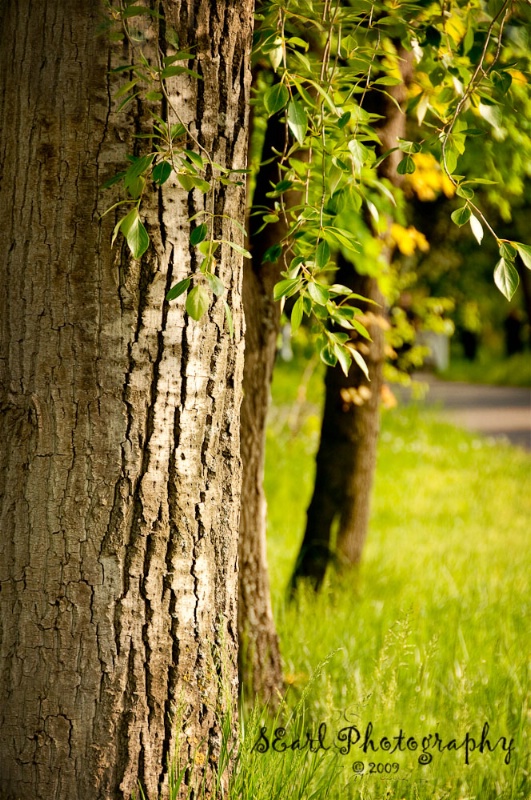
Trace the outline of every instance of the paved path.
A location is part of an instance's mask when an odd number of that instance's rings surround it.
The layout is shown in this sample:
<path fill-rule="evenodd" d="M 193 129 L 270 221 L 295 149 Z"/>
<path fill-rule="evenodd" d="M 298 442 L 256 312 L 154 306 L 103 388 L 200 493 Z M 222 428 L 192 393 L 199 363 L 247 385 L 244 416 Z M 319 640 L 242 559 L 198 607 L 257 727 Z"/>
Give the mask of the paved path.
<path fill-rule="evenodd" d="M 453 423 L 495 438 L 504 438 L 516 445 L 531 450 L 531 388 L 517 388 L 441 381 L 431 375 L 422 373 L 415 376 L 417 380 L 428 383 L 430 388 L 424 400 L 425 404 L 442 406 L 442 415 Z"/>

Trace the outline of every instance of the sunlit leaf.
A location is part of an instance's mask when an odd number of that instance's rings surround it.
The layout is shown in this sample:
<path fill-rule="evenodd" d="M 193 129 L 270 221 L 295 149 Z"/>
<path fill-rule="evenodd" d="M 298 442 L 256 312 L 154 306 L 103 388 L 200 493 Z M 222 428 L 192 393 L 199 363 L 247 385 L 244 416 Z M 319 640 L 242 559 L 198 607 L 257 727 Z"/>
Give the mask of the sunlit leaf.
<path fill-rule="evenodd" d="M 506 298 L 507 300 L 511 300 L 519 284 L 519 278 L 518 273 L 513 263 L 502 258 L 499 261 L 494 271 L 494 280 L 497 287 Z"/>
<path fill-rule="evenodd" d="M 302 104 L 296 100 L 291 100 L 288 105 L 288 113 L 287 115 L 288 125 L 291 131 L 300 145 L 303 145 L 308 125 L 308 121 L 307 114 Z"/>
<path fill-rule="evenodd" d="M 515 246 L 523 262 L 527 268 L 531 269 L 531 246 L 519 243 L 514 243 L 514 247 Z"/>
<path fill-rule="evenodd" d="M 473 214 L 471 214 L 469 222 L 473 233 L 479 244 L 481 245 L 484 234 L 483 228 L 478 218 Z"/>
<path fill-rule="evenodd" d="M 207 311 L 210 304 L 210 296 L 208 292 L 204 287 L 199 285 L 194 287 L 187 296 L 186 303 L 186 310 L 190 317 L 196 321 L 200 320 L 203 315 Z"/>

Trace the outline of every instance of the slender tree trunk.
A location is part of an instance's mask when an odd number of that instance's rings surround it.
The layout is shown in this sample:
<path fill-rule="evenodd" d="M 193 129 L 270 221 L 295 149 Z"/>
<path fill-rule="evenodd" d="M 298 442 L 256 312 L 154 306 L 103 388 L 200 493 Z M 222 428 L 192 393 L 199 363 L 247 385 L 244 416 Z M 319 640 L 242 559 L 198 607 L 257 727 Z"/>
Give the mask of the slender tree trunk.
<path fill-rule="evenodd" d="M 294 586 L 300 578 L 309 578 L 317 589 L 322 582 L 328 565 L 333 559 L 334 533 L 336 538 L 334 551 L 337 565 L 341 568 L 359 564 L 368 531 L 370 505 L 379 430 L 379 404 L 384 356 L 383 315 L 383 298 L 378 287 L 377 277 L 357 272 L 354 266 L 339 256 L 337 281 L 378 304 L 365 308 L 371 343 L 360 342 L 370 375 L 369 383 L 360 368 L 353 364 L 346 378 L 339 366 L 327 369 L 325 383 L 326 393 L 319 448 L 316 459 L 316 475 L 313 495 L 307 513 L 307 523 L 293 578 Z M 397 146 L 397 139 L 405 137 L 405 115 L 401 107 L 407 98 L 405 88 L 411 72 L 411 55 L 402 49 L 399 53 L 404 83 L 390 89 L 397 103 L 377 92 L 369 93 L 367 102 L 368 110 L 380 114 L 384 120 L 378 130 L 382 153 Z M 380 164 L 378 175 L 398 185 L 400 177 L 395 170 L 401 155 L 397 151 Z"/>
<path fill-rule="evenodd" d="M 369 370 L 370 383 L 365 377 L 361 369 L 353 363 L 347 377 L 339 367 L 327 369 L 325 379 L 325 403 L 322 422 L 320 443 L 316 459 L 316 474 L 312 498 L 307 511 L 307 524 L 294 575 L 294 583 L 301 578 L 309 578 L 317 589 L 322 583 L 327 567 L 334 558 L 332 554 L 334 526 L 337 522 L 336 562 L 339 567 L 355 564 L 360 560 L 369 520 L 371 491 L 376 459 L 376 450 L 379 428 L 379 403 L 384 355 L 384 338 L 382 326 L 382 298 L 376 278 L 357 273 L 349 262 L 340 255 L 338 261 L 337 282 L 350 287 L 353 291 L 377 302 L 379 306 L 367 306 L 365 322 L 371 336 L 371 343 L 358 339 Z"/>
<path fill-rule="evenodd" d="M 262 217 L 254 216 L 249 219 L 249 240 L 253 258 L 251 265 L 246 265 L 243 282 L 243 297 L 246 322 L 246 340 L 244 378 L 244 392 L 241 415 L 241 446 L 243 473 L 239 555 L 239 619 L 241 688 L 247 697 L 259 696 L 264 700 L 275 700 L 283 689 L 281 657 L 271 604 L 266 546 L 266 502 L 263 488 L 267 416 L 270 402 L 270 390 L 280 324 L 279 303 L 273 301 L 273 287 L 280 278 L 282 262 L 261 264 L 266 249 L 283 237 L 284 229 L 281 223 L 270 225 L 258 234 Z M 270 203 L 265 193 L 279 180 L 276 161 L 264 165 L 258 173 L 253 205 L 266 205 Z M 269 119 L 261 159 L 267 162 L 283 138 L 285 129 L 278 116 Z"/>
<path fill-rule="evenodd" d="M 167 796 L 168 763 L 179 749 L 184 761 L 194 756 L 208 787 L 218 763 L 221 743 L 220 715 L 230 709 L 237 686 L 237 553 L 241 472 L 239 426 L 243 356 L 240 256 L 223 247 L 217 271 L 226 286 L 234 320 L 235 338 L 229 336 L 221 301 L 214 302 L 204 320 L 194 323 L 184 311 L 184 298 L 168 305 L 164 293 L 191 270 L 188 217 L 204 207 L 204 195 L 186 193 L 172 177 L 159 191 L 149 191 L 144 208 L 152 245 L 141 261 L 132 259 L 125 245 L 110 249 L 111 215 L 98 224 L 102 201 L 98 185 L 124 165 L 127 144 L 146 122 L 141 102 L 126 115 L 114 115 L 112 96 L 119 84 L 107 71 L 115 64 L 107 38 L 97 35 L 104 7 L 88 0 L 1 3 L 2 37 L 0 56 L 0 244 L 3 289 L 0 300 L 0 784 L 1 800 L 110 800 L 130 797 L 140 780 L 149 799 Z M 218 1 L 214 6 L 193 0 L 164 0 L 156 7 L 178 34 L 181 47 L 196 46 L 202 81 L 179 77 L 171 87 L 171 97 L 215 161 L 237 168 L 246 166 L 251 2 Z M 244 221 L 242 188 L 224 187 L 217 192 L 218 238 L 237 240 L 237 228 L 229 220 Z M 117 45 L 121 63 L 128 63 L 126 50 Z"/>

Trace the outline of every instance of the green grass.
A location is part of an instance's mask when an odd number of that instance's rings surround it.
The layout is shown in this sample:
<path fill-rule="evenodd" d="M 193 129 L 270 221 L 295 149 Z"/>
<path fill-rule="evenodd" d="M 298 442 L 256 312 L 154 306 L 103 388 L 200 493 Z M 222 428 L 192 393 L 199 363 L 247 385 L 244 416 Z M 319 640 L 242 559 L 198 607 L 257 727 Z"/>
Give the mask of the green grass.
<path fill-rule="evenodd" d="M 453 381 L 464 381 L 474 383 L 527 387 L 531 386 L 531 351 L 520 353 L 507 358 L 492 355 L 485 350 L 480 351 L 478 359 L 472 362 L 462 358 L 452 358 L 449 368 L 444 372 L 440 374 L 441 378 Z"/>
<path fill-rule="evenodd" d="M 529 580 L 530 457 L 522 451 L 465 433 L 414 407 L 384 413 L 371 528 L 362 565 L 356 574 L 330 578 L 319 597 L 303 590 L 293 605 L 285 602 L 285 591 L 301 537 L 313 479 L 313 458 L 319 435 L 318 383 L 314 375 L 306 393 L 311 402 L 293 408 L 297 390 L 294 365 L 279 365 L 273 392 L 275 403 L 268 438 L 268 465 L 266 477 L 269 520 L 269 556 L 275 609 L 287 678 L 291 685 L 281 717 L 292 714 L 285 726 L 290 740 L 309 730 L 314 737 L 321 721 L 327 724 L 326 744 L 332 743 L 340 730 L 354 724 L 364 736 L 369 721 L 374 725 L 373 739 L 414 736 L 417 742 L 436 731 L 444 742 L 461 746 L 468 732 L 479 744 L 484 724 L 489 723 L 491 745 L 504 736 L 506 746 L 513 739 L 509 765 L 505 764 L 501 741 L 494 752 L 471 752 L 465 765 L 465 748 L 433 753 L 431 763 L 421 767 L 418 751 L 365 753 L 357 747 L 346 756 L 334 751 L 278 753 L 271 750 L 271 723 L 268 727 L 269 750 L 248 754 L 245 768 L 263 788 L 240 797 L 292 798 L 435 798 L 453 800 L 528 799 L 529 741 L 527 737 Z M 353 761 L 380 764 L 398 773 L 353 775 Z M 273 775 L 282 774 L 281 786 L 273 789 Z M 311 782 L 297 795 L 297 785 L 306 778 Z"/>
<path fill-rule="evenodd" d="M 475 436 L 439 421 L 434 413 L 413 407 L 384 412 L 370 532 L 361 568 L 351 575 L 329 576 L 319 596 L 303 588 L 291 605 L 286 600 L 286 590 L 301 539 L 313 480 L 313 458 L 318 444 L 322 370 L 315 364 L 307 368 L 301 387 L 299 366 L 294 362 L 277 367 L 273 389 L 273 405 L 268 433 L 266 481 L 269 527 L 269 556 L 275 612 L 289 690 L 273 720 L 266 709 L 256 708 L 242 720 L 242 738 L 228 794 L 199 792 L 193 796 L 237 800 L 527 800 L 531 795 L 529 776 L 529 521 L 531 516 L 530 455 L 518 449 Z M 376 752 L 361 749 L 370 723 Z M 493 750 L 478 751 L 485 723 Z M 380 749 L 384 736 L 396 752 Z M 430 747 L 438 733 L 443 751 Z M 298 740 L 305 747 L 280 749 Z"/>

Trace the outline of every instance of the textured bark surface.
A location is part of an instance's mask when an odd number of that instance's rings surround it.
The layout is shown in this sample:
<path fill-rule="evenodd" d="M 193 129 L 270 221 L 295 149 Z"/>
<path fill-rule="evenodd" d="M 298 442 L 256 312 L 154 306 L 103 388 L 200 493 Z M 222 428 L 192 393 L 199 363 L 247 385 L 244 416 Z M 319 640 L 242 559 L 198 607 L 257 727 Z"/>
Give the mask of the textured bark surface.
<path fill-rule="evenodd" d="M 140 780 L 149 800 L 167 795 L 168 761 L 179 747 L 184 761 L 197 749 L 196 759 L 207 781 L 219 754 L 221 734 L 217 714 L 235 699 L 237 684 L 237 548 L 241 471 L 239 425 L 243 355 L 240 257 L 223 247 L 218 269 L 234 316 L 235 336 L 230 338 L 219 299 L 199 324 L 185 315 L 183 298 L 169 305 L 164 299 L 167 289 L 191 270 L 188 217 L 205 206 L 203 194 L 187 195 L 173 179 L 148 197 L 144 210 L 153 245 L 140 262 L 132 259 L 124 243 L 110 251 L 111 215 L 98 223 L 105 206 L 98 185 L 124 165 L 127 144 L 146 121 L 139 106 L 122 116 L 111 112 L 118 79 L 107 72 L 114 62 L 108 41 L 98 33 L 103 8 L 88 0 L 33 2 L 1 2 L 0 89 L 0 244 L 3 289 L 0 300 L 0 796 L 4 800 L 111 800 L 130 797 Z M 183 49 L 195 45 L 203 81 L 177 78 L 171 87 L 172 100 L 216 161 L 237 168 L 245 167 L 252 3 L 165 0 L 157 7 L 177 31 Z M 222 187 L 216 198 L 216 212 L 244 221 L 243 190 Z M 241 235 L 229 219 L 219 219 L 217 236 L 238 241 Z M 118 44 L 115 57 L 127 64 L 128 53 Z"/>
<path fill-rule="evenodd" d="M 265 700 L 275 699 L 283 689 L 281 658 L 271 604 L 266 546 L 266 503 L 263 486 L 265 454 L 266 423 L 270 400 L 270 389 L 280 323 L 279 303 L 273 301 L 273 287 L 280 278 L 282 262 L 262 264 L 262 258 L 268 247 L 282 238 L 284 231 L 282 223 L 267 226 L 260 234 L 261 216 L 252 216 L 249 221 L 249 238 L 253 261 L 244 269 L 243 298 L 246 322 L 246 336 L 243 396 L 241 411 L 241 448 L 243 472 L 239 554 L 239 597 L 240 681 L 244 695 L 248 700 L 258 696 Z M 271 201 L 266 197 L 271 182 L 278 183 L 278 168 L 275 161 L 264 165 L 258 173 L 253 205 L 268 205 Z M 285 134 L 285 128 L 278 116 L 269 120 L 261 159 L 268 161 L 272 155 L 272 147 L 278 147 Z"/>
<path fill-rule="evenodd" d="M 325 384 L 326 392 L 319 449 L 316 459 L 316 474 L 314 490 L 307 514 L 307 523 L 293 578 L 294 585 L 301 578 L 309 578 L 316 588 L 320 586 L 328 565 L 335 558 L 338 567 L 347 567 L 359 563 L 368 531 L 371 495 L 375 467 L 379 427 L 379 404 L 384 356 L 384 339 L 382 326 L 383 300 L 376 277 L 360 273 L 340 256 L 336 281 L 380 305 L 366 307 L 367 326 L 373 342 L 361 344 L 371 379 L 369 383 L 360 369 L 354 363 L 346 377 L 339 366 L 327 369 Z M 397 146 L 397 138 L 405 138 L 405 116 L 402 107 L 406 100 L 406 87 L 411 71 L 411 54 L 402 49 L 398 53 L 404 83 L 389 89 L 396 102 L 380 92 L 368 93 L 365 104 L 368 110 L 383 116 L 378 131 L 382 153 Z M 402 154 L 395 150 L 378 168 L 380 178 L 386 178 L 396 185 L 401 181 L 396 169 Z M 334 556 L 332 551 L 334 527 L 337 521 L 337 529 Z"/>

